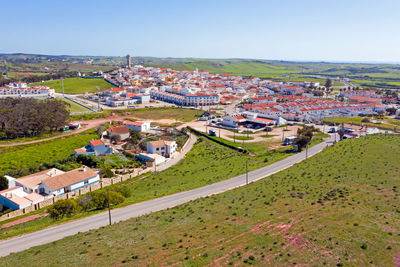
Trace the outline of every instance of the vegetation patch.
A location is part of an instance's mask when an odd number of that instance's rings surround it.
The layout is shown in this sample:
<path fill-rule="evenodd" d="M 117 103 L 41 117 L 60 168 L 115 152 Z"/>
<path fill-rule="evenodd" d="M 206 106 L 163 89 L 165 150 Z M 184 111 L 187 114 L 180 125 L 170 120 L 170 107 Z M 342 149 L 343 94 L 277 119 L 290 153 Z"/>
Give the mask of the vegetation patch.
<path fill-rule="evenodd" d="M 73 78 L 67 78 L 63 80 L 64 86 L 64 93 L 69 94 L 82 94 L 87 92 L 89 93 L 93 92 L 97 92 L 97 87 L 102 91 L 111 88 L 115 86 L 107 82 L 103 79 L 99 78 L 85 78 L 75 77 Z M 62 93 L 62 80 L 52 80 L 36 83 L 29 84 L 32 86 L 40 85 L 49 87 L 55 89 L 55 92 Z"/>
<path fill-rule="evenodd" d="M 290 265 L 363 266 L 367 265 L 386 266 L 394 265 L 398 251 L 393 249 L 400 241 L 400 212 L 398 182 L 400 170 L 400 135 L 373 135 L 360 138 L 345 140 L 299 164 L 248 186 L 210 197 L 199 199 L 177 207 L 62 239 L 56 243 L 40 246 L 2 258 L 1 266 L 18 266 L 29 256 L 32 266 L 55 265 L 93 265 L 97 264 L 142 266 L 150 262 L 156 266 L 173 264 L 198 266 L 211 265 L 238 265 L 275 266 Z"/>

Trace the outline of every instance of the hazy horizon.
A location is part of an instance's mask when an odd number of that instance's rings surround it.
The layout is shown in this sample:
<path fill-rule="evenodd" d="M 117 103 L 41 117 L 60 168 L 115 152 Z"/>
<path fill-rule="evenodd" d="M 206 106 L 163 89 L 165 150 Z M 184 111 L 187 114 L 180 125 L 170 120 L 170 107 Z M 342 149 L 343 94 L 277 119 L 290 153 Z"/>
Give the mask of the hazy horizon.
<path fill-rule="evenodd" d="M 355 0 L 351 1 L 339 0 L 332 2 L 313 0 L 298 1 L 290 0 L 278 1 L 274 0 L 246 2 L 231 0 L 191 2 L 176 0 L 166 2 L 158 0 L 148 1 L 128 1 L 120 0 L 112 2 L 101 0 L 76 1 L 76 0 L 55 2 L 48 0 L 34 1 L 22 0 L 14 2 L 8 1 L 2 4 L 3 16 L 6 26 L 3 30 L 7 41 L 0 43 L 0 53 L 21 53 L 57 55 L 122 56 L 126 54 L 164 58 L 240 58 L 306 62 L 359 63 L 381 63 L 398 64 L 400 60 L 400 50 L 396 47 L 400 40 L 400 35 L 396 33 L 400 24 L 400 2 L 393 0 Z"/>

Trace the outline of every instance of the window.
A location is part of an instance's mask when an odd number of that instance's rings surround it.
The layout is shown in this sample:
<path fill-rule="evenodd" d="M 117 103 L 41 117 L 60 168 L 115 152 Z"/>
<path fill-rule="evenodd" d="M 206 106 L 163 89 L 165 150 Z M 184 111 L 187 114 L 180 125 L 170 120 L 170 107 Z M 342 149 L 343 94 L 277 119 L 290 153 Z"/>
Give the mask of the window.
<path fill-rule="evenodd" d="M 88 179 L 87 181 L 86 179 L 84 182 L 85 185 L 89 183 Z"/>

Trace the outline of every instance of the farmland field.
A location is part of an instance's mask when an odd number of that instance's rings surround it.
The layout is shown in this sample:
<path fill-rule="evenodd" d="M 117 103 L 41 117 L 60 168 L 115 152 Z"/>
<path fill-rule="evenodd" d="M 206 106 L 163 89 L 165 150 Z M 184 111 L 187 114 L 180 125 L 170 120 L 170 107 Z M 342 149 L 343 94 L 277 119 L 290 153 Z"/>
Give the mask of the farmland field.
<path fill-rule="evenodd" d="M 287 266 L 291 265 L 334 266 L 393 266 L 398 263 L 400 238 L 400 212 L 398 182 L 400 171 L 400 135 L 374 135 L 343 141 L 302 163 L 248 186 L 210 197 L 197 200 L 180 206 L 77 235 L 2 258 L 1 266 L 18 266 L 28 257 L 32 266 L 55 265 L 130 265 L 141 266 L 149 264 L 155 266 L 176 264 L 185 266 L 224 265 Z"/>
<path fill-rule="evenodd" d="M 26 173 L 32 168 L 36 169 L 43 164 L 63 159 L 74 153 L 74 149 L 87 145 L 90 140 L 98 138 L 98 136 L 92 131 L 76 135 L 73 135 L 35 144 L 17 146 L 13 147 L 0 147 L 0 173 L 7 173 L 11 171 L 15 171 L 22 170 L 21 173 Z"/>
<path fill-rule="evenodd" d="M 77 78 L 68 78 L 64 79 L 64 92 L 67 94 L 82 94 L 86 92 L 95 92 L 97 91 L 96 87 L 98 87 L 102 90 L 108 89 L 114 87 L 116 87 L 102 79 L 98 78 L 90 79 L 81 78 L 75 77 Z M 62 84 L 61 80 L 53 80 L 49 81 L 29 84 L 33 86 L 36 85 L 40 85 L 47 86 L 51 88 L 54 88 L 57 93 L 62 93 Z"/>

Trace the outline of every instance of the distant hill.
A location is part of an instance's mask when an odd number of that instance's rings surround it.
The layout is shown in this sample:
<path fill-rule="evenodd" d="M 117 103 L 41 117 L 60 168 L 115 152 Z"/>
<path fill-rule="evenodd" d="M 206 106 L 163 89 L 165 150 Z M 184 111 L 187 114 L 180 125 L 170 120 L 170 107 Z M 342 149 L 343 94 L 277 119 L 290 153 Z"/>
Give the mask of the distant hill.
<path fill-rule="evenodd" d="M 279 80 L 294 80 L 317 79 L 317 81 L 322 81 L 327 78 L 351 78 L 355 85 L 373 87 L 400 88 L 400 65 L 392 64 L 343 63 L 315 62 L 303 62 L 287 61 L 252 59 L 240 59 L 236 58 L 228 59 L 183 58 L 132 57 L 133 64 L 139 64 L 147 66 L 165 67 L 180 70 L 195 70 L 196 68 L 214 73 L 227 73 L 233 75 L 251 76 Z M 99 70 L 107 71 L 119 67 L 124 66 L 126 61 L 125 57 L 89 56 L 49 55 L 26 54 L 19 53 L 15 54 L 0 54 L 0 72 L 5 70 L 5 60 L 10 66 L 8 72 L 16 71 L 45 72 L 47 66 L 47 72 L 69 70 L 80 70 L 84 71 Z"/>

